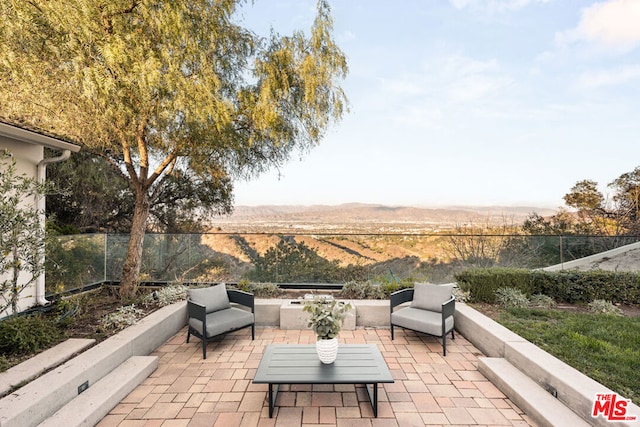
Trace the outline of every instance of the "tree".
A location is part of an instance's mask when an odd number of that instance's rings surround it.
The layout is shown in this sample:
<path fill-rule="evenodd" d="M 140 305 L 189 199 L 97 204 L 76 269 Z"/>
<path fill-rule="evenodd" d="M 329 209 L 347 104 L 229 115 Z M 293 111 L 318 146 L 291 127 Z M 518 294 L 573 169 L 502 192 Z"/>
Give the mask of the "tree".
<path fill-rule="evenodd" d="M 604 196 L 598 188 L 598 183 L 591 180 L 583 180 L 576 183 L 563 198 L 567 207 L 575 209 L 578 219 L 575 223 L 575 232 L 583 234 L 606 234 L 610 232 L 615 225 L 615 221 L 610 220 L 616 216 L 615 211 L 609 210 Z"/>
<path fill-rule="evenodd" d="M 20 294 L 31 285 L 43 272 L 45 237 L 42 222 L 43 213 L 37 210 L 37 200 L 44 195 L 47 190 L 44 185 L 38 183 L 34 178 L 28 177 L 24 174 L 18 175 L 15 162 L 4 149 L 0 154 L 0 313 L 10 308 L 12 313 L 17 313 Z"/>
<path fill-rule="evenodd" d="M 291 237 L 283 237 L 276 246 L 268 249 L 263 256 L 258 255 L 252 259 L 255 269 L 249 275 L 249 279 L 262 282 L 321 283 L 334 283 L 342 273 L 338 260 L 330 261 L 320 256 L 315 249 L 311 248 L 302 242 L 297 242 Z"/>
<path fill-rule="evenodd" d="M 640 167 L 636 167 L 632 172 L 625 173 L 608 185 L 615 190 L 615 194 L 613 198 L 614 202 L 616 203 L 621 223 L 628 233 L 636 234 L 640 233 Z"/>
<path fill-rule="evenodd" d="M 485 268 L 499 265 L 510 266 L 515 262 L 510 255 L 509 248 L 518 240 L 514 233 L 517 229 L 516 225 L 508 223 L 506 217 L 500 227 L 487 224 L 476 226 L 470 226 L 456 225 L 454 234 L 449 235 L 442 247 L 450 258 L 464 265 L 481 268 Z"/>
<path fill-rule="evenodd" d="M 565 203 L 572 211 L 562 209 L 556 214 L 548 218 L 544 218 L 534 213 L 523 223 L 523 232 L 533 236 L 541 236 L 542 240 L 536 251 L 541 259 L 558 262 L 563 259 L 576 259 L 634 242 L 640 231 L 640 167 L 636 167 L 632 172 L 624 173 L 607 186 L 614 191 L 609 199 L 598 188 L 598 183 L 591 180 L 578 181 L 564 197 Z M 571 236 L 563 240 L 563 236 Z"/>
<path fill-rule="evenodd" d="M 542 267 L 557 264 L 567 260 L 577 259 L 610 249 L 608 238 L 599 239 L 593 238 L 596 231 L 590 221 L 585 222 L 585 217 L 575 214 L 564 209 L 560 209 L 556 214 L 546 218 L 534 212 L 523 222 L 522 231 L 530 236 L 526 240 L 528 246 L 527 251 L 530 255 L 532 267 Z"/>
<path fill-rule="evenodd" d="M 213 185 L 226 179 L 250 178 L 270 168 L 282 165 L 297 149 L 303 153 L 320 141 L 331 123 L 341 118 L 348 102 L 338 82 L 347 72 L 346 57 L 332 39 L 332 21 L 327 1 L 318 0 L 316 17 L 308 37 L 300 31 L 284 37 L 274 32 L 266 40 L 234 22 L 241 0 L 198 0 L 171 2 L 144 0 L 14 0 L 0 3 L 0 110 L 9 117 L 66 136 L 99 153 L 126 178 L 135 198 L 129 242 L 121 279 L 121 297 L 133 296 L 141 263 L 143 239 L 151 207 L 157 203 L 161 187 L 176 174 L 193 183 Z"/>
<path fill-rule="evenodd" d="M 130 230 L 134 203 L 134 196 L 126 180 L 119 171 L 114 170 L 109 162 L 85 150 L 74 154 L 67 161 L 55 163 L 48 166 L 47 171 L 47 180 L 53 183 L 60 191 L 47 197 L 46 208 L 47 216 L 52 219 L 54 227 L 62 234 L 94 233 L 99 232 L 124 233 Z"/>
<path fill-rule="evenodd" d="M 590 180 L 583 180 L 576 183 L 571 189 L 563 198 L 567 206 L 577 209 L 596 211 L 603 209 L 604 197 L 597 187 L 598 186 L 597 182 Z"/>
<path fill-rule="evenodd" d="M 120 172 L 114 169 L 106 160 L 86 150 L 73 155 L 68 161 L 51 164 L 47 169 L 47 177 L 60 191 L 47 199 L 47 215 L 52 218 L 57 231 L 63 234 L 71 234 L 95 232 L 125 233 L 130 230 L 135 198 L 127 181 Z M 187 178 L 178 170 L 167 177 L 158 188 L 155 200 L 150 209 L 147 229 L 157 232 L 174 233 L 190 233 L 203 231 L 205 220 L 209 215 L 230 211 L 232 199 L 232 185 L 227 177 L 214 177 L 196 182 Z"/>

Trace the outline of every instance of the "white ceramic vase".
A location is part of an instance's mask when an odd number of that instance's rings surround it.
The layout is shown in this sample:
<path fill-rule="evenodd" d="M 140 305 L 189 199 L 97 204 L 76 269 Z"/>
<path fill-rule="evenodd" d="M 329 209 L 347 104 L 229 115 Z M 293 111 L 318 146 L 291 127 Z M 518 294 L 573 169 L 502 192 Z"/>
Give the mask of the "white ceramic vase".
<path fill-rule="evenodd" d="M 330 364 L 334 362 L 337 356 L 338 350 L 338 339 L 336 338 L 326 340 L 320 339 L 316 342 L 316 348 L 318 356 L 320 360 L 323 364 Z"/>

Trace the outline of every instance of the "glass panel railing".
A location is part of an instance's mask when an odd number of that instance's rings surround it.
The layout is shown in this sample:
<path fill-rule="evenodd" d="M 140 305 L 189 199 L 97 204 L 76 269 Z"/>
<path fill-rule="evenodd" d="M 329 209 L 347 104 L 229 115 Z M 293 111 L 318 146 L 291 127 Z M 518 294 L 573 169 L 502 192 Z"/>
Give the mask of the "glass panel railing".
<path fill-rule="evenodd" d="M 332 234 L 207 233 L 203 234 L 149 234 L 145 236 L 140 277 L 141 282 L 238 282 L 242 280 L 266 283 L 299 283 L 342 284 L 351 281 L 392 281 L 411 280 L 420 282 L 445 283 L 453 282 L 455 273 L 468 268 L 489 267 L 540 268 L 563 263 L 639 241 L 640 237 L 490 235 L 484 234 Z M 47 246 L 47 293 L 78 288 L 101 281 L 120 281 L 129 235 L 99 235 L 56 236 Z"/>
<path fill-rule="evenodd" d="M 46 240 L 46 250 L 45 276 L 47 293 L 52 293 L 81 288 L 89 284 L 104 281 L 107 262 L 105 249 L 106 245 L 107 235 L 101 234 L 60 236 Z"/>

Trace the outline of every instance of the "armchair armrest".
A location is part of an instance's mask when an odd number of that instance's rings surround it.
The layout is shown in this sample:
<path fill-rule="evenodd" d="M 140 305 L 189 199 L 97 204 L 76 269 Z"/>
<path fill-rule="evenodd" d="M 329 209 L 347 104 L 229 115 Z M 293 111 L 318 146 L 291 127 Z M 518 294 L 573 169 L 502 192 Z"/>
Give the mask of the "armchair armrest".
<path fill-rule="evenodd" d="M 390 311 L 393 312 L 394 307 L 403 303 L 408 302 L 413 300 L 414 288 L 407 288 L 395 292 L 390 295 Z"/>
<path fill-rule="evenodd" d="M 206 307 L 203 305 L 197 303 L 187 299 L 188 317 L 193 318 L 200 320 L 204 323 L 206 320 Z"/>
<path fill-rule="evenodd" d="M 239 290 L 227 289 L 227 294 L 230 302 L 239 304 L 244 306 L 250 308 L 252 313 L 254 312 L 254 294 L 250 293 Z"/>
<path fill-rule="evenodd" d="M 442 305 L 442 318 L 445 319 L 450 316 L 454 315 L 455 311 L 455 297 L 452 296 L 449 300 L 445 301 Z"/>

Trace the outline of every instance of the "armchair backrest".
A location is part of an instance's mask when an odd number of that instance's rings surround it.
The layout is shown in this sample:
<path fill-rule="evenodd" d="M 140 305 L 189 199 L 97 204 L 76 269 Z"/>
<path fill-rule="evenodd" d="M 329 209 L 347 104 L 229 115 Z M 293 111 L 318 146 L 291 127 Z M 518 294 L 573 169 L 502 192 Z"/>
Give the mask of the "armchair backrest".
<path fill-rule="evenodd" d="M 205 306 L 207 314 L 213 312 L 225 309 L 231 306 L 227 293 L 225 284 L 218 284 L 210 287 L 193 289 L 188 289 L 188 296 L 190 300 L 201 305 Z"/>
<path fill-rule="evenodd" d="M 426 284 L 415 284 L 413 298 L 411 305 L 411 307 L 435 312 L 442 312 L 442 304 L 451 299 L 453 290 L 453 284 L 440 285 Z"/>

